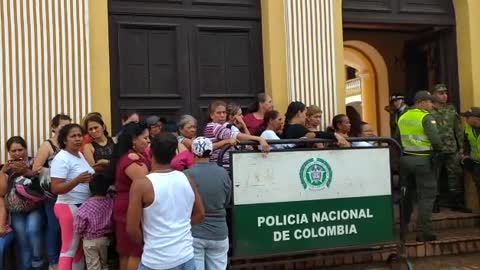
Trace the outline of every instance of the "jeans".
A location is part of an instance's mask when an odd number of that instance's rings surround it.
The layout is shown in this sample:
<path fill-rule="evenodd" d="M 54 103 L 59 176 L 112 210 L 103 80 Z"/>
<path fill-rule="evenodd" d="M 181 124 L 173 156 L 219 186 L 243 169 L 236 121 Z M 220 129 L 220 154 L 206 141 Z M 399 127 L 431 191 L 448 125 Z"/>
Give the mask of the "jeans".
<path fill-rule="evenodd" d="M 191 259 L 183 264 L 173 268 L 167 269 L 164 270 L 197 270 L 195 266 L 195 261 L 193 257 L 192 259 Z M 155 269 L 149 268 L 141 263 L 139 266 L 138 270 L 157 270 Z"/>
<path fill-rule="evenodd" d="M 47 221 L 46 228 L 46 248 L 48 259 L 49 265 L 57 265 L 59 260 L 60 248 L 60 226 L 57 217 L 55 216 L 54 209 L 55 201 L 51 199 L 47 199 L 44 205 L 44 209 Z"/>
<path fill-rule="evenodd" d="M 197 270 L 225 270 L 227 266 L 228 260 L 229 241 L 228 238 L 224 240 L 210 240 L 195 238 L 193 240 L 194 254 L 195 264 Z"/>
<path fill-rule="evenodd" d="M 8 250 L 14 239 L 14 233 L 15 232 L 11 231 L 1 237 L 0 238 L 0 270 L 5 270 L 5 254 L 7 250 Z"/>
<path fill-rule="evenodd" d="M 42 244 L 42 230 L 43 226 L 42 213 L 42 209 L 36 209 L 29 213 L 11 213 L 11 224 L 13 229 L 14 229 L 18 246 L 18 254 L 20 258 L 21 270 L 41 269 L 43 263 L 42 256 L 43 249 Z"/>

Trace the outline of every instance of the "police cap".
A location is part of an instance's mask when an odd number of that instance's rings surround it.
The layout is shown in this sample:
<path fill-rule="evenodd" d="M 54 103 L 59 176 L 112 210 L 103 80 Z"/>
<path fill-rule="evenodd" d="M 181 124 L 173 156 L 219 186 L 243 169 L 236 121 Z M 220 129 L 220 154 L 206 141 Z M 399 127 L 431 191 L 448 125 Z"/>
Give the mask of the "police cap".
<path fill-rule="evenodd" d="M 418 91 L 415 95 L 414 99 L 415 103 L 422 102 L 420 101 L 425 101 L 429 100 L 433 102 L 434 100 L 433 96 L 427 91 L 423 90 L 422 91 Z"/>

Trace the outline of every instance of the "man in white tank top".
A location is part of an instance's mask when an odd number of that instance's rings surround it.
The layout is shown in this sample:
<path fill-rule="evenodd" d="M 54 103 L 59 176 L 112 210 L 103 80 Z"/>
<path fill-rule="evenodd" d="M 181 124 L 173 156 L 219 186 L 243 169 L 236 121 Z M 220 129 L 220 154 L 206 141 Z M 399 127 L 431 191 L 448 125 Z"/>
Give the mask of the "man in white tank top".
<path fill-rule="evenodd" d="M 167 133 L 163 133 L 152 139 L 151 145 L 152 159 L 152 171 L 146 178 L 134 179 L 130 192 L 130 198 L 127 219 L 126 229 L 130 237 L 141 244 L 143 239 L 144 247 L 139 270 L 195 270 L 194 255 L 192 243 L 191 224 L 198 224 L 203 221 L 205 213 L 200 196 L 193 181 L 181 172 L 172 170 L 170 164 L 176 153 L 178 142 L 174 135 Z"/>

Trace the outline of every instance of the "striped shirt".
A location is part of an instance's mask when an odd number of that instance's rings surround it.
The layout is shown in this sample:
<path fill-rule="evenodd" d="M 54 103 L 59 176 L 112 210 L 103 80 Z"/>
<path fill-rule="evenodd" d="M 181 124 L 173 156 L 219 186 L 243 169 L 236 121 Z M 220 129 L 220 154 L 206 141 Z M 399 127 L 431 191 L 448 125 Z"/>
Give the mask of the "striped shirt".
<path fill-rule="evenodd" d="M 211 122 L 206 125 L 206 126 L 204 130 L 204 137 L 208 138 L 209 139 L 214 143 L 224 140 L 233 138 L 237 138 L 238 134 L 240 134 L 240 132 L 233 131 L 230 129 L 218 123 Z M 222 149 L 216 149 L 212 154 L 210 158 L 211 163 L 212 162 L 217 162 L 219 154 L 221 150 Z M 225 163 L 229 163 L 229 155 L 227 151 L 223 157 L 223 162 Z"/>

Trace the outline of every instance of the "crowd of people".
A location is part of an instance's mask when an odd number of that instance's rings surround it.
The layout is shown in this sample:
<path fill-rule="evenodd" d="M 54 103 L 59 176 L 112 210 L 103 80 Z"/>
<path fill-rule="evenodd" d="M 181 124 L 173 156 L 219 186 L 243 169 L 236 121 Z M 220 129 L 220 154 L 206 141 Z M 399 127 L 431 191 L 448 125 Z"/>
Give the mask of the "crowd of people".
<path fill-rule="evenodd" d="M 226 169 L 217 165 L 221 149 L 229 146 L 231 151 L 240 141 L 255 141 L 261 151 L 302 147 L 372 147 L 375 143 L 368 141 L 349 143 L 348 137 L 376 137 L 371 127 L 353 107 L 347 107 L 347 113 L 336 115 L 327 130 L 321 131 L 322 111 L 317 105 L 307 106 L 300 101 L 291 102 L 285 114 L 274 110 L 271 96 L 260 94 L 245 116 L 239 104 L 213 101 L 208 108 L 208 122 L 199 133 L 197 119 L 190 115 L 183 115 L 178 119 L 175 132 L 167 131 L 168 121 L 158 116 L 142 116 L 135 112 L 129 112 L 122 116 L 122 127 L 114 137 L 110 136 L 101 114 L 89 112 L 80 124 L 74 123 L 66 114 L 57 114 L 51 122 L 52 137 L 43 143 L 33 157 L 29 157 L 25 139 L 19 136 L 10 137 L 5 146 L 10 156 L 2 167 L 0 175 L 0 251 L 0 266 L 5 266 L 5 253 L 15 241 L 18 268 L 22 270 L 41 269 L 47 262 L 50 270 L 105 269 L 115 260 L 120 270 L 141 269 L 226 269 L 229 248 L 226 209 L 232 197 L 232 182 Z M 480 160 L 480 148 L 477 142 L 480 129 L 480 109 L 468 113 L 463 161 Z M 401 95 L 394 95 L 392 101 L 395 129 L 405 109 Z M 327 143 L 307 144 L 303 143 L 273 144 L 273 140 L 313 138 L 329 139 Z M 471 164 L 472 169 L 480 172 L 480 162 Z M 225 164 L 229 163 L 228 150 L 222 159 Z M 460 188 L 452 180 L 451 190 Z M 421 114 L 430 108 L 420 106 Z"/>

